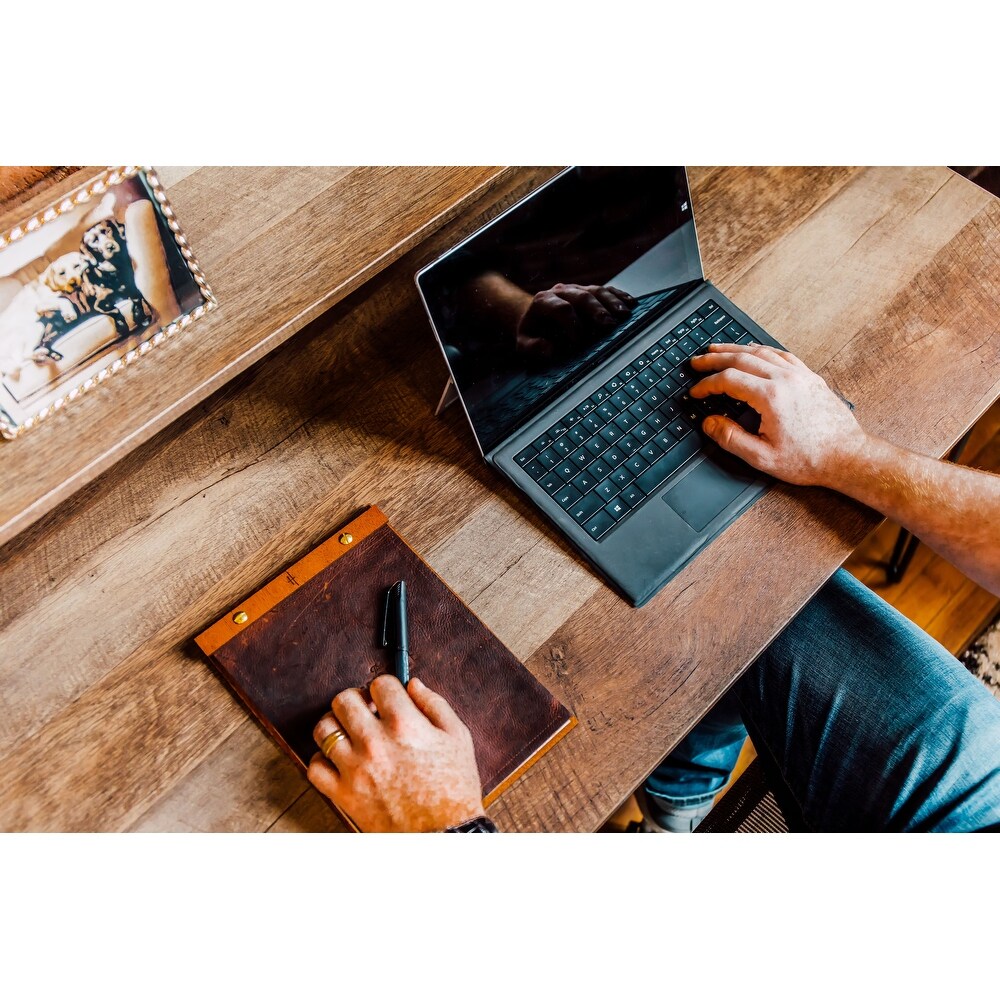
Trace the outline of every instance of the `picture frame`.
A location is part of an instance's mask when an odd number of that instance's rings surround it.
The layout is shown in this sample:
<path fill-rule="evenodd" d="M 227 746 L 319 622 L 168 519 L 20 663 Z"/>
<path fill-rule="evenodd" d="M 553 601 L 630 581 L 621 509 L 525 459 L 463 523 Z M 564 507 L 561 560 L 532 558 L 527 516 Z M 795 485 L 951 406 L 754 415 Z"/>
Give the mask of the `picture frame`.
<path fill-rule="evenodd" d="M 153 167 L 110 167 L 75 190 L 0 235 L 0 436 L 12 440 L 148 353 L 218 305 Z"/>

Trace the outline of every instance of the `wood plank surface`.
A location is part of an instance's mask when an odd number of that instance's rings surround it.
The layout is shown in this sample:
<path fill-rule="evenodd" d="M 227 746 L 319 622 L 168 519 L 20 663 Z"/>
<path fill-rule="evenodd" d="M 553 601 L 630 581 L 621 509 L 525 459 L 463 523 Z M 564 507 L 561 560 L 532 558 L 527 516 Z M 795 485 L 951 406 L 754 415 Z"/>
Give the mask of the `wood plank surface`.
<path fill-rule="evenodd" d="M 553 170 L 491 167 L 167 167 L 159 171 L 174 209 L 219 301 L 219 309 L 130 367 L 14 441 L 0 441 L 5 483 L 0 498 L 0 544 L 4 543 L 277 346 L 455 216 L 485 198 L 522 194 Z M 93 171 L 83 170 L 13 209 L 0 212 L 0 221 L 13 225 L 83 181 Z"/>
<path fill-rule="evenodd" d="M 878 522 L 874 513 L 824 491 L 777 486 L 642 609 L 635 611 L 608 590 L 531 506 L 480 461 L 459 407 L 432 417 L 445 372 L 413 287 L 412 272 L 475 225 L 465 211 L 261 361 L 163 430 L 0 550 L 0 829 L 301 830 L 337 828 L 330 812 L 236 703 L 190 642 L 192 636 L 324 538 L 363 505 L 375 502 L 448 583 L 576 714 L 581 724 L 490 808 L 502 828 L 533 830 L 597 829 Z M 1000 393 L 1000 207 L 989 195 L 945 169 L 787 169 L 711 168 L 690 171 L 707 276 L 752 316 L 841 388 L 870 428 L 920 452 L 942 455 Z"/>

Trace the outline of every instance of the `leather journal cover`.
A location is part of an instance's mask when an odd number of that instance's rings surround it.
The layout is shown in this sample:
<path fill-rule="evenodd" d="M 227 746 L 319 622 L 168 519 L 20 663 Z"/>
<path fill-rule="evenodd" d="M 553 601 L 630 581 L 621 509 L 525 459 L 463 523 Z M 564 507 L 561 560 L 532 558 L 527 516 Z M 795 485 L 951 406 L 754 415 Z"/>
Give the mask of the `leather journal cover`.
<path fill-rule="evenodd" d="M 373 506 L 197 637 L 198 645 L 253 714 L 303 771 L 317 749 L 311 731 L 337 693 L 349 687 L 365 688 L 377 674 L 392 671 L 392 651 L 380 645 L 381 618 L 385 591 L 399 579 L 407 581 L 410 670 L 450 702 L 471 731 L 487 805 L 574 726 L 576 721 L 389 525 L 383 512 Z"/>

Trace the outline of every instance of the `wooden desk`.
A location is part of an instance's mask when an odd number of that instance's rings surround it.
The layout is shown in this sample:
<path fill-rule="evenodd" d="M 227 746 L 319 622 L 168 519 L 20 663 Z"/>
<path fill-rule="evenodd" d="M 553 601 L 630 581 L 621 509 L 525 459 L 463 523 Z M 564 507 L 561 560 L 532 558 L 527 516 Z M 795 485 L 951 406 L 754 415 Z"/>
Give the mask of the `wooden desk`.
<path fill-rule="evenodd" d="M 534 510 L 479 460 L 460 411 L 431 416 L 445 373 L 413 289 L 412 272 L 472 226 L 461 214 L 256 365 L 159 433 L 0 550 L 0 829 L 317 830 L 337 828 L 333 815 L 244 712 L 197 654 L 188 638 L 321 540 L 362 505 L 375 501 L 479 615 L 577 713 L 581 724 L 490 810 L 505 829 L 594 830 L 710 706 L 878 521 L 873 513 L 823 491 L 776 487 L 641 611 L 634 611 L 602 585 Z M 707 274 L 724 292 L 856 403 L 859 417 L 868 427 L 920 452 L 942 454 L 1000 393 L 1000 204 L 948 169 L 701 169 L 690 171 Z"/>

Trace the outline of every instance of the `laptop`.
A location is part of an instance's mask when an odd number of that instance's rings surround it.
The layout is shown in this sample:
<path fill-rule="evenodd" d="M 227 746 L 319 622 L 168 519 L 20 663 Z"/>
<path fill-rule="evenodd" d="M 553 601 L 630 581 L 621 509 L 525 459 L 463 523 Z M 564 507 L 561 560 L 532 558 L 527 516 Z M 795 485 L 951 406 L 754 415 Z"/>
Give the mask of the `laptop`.
<path fill-rule="evenodd" d="M 782 346 L 704 278 L 686 172 L 683 167 L 569 167 L 416 274 L 417 285 L 478 447 L 486 461 L 516 485 L 625 599 L 640 607 L 764 493 L 770 480 L 718 448 L 699 431 L 705 415 L 722 412 L 755 433 L 760 417 L 746 404 L 722 395 L 695 401 L 688 391 L 697 378 L 688 361 L 712 342 Z"/>

